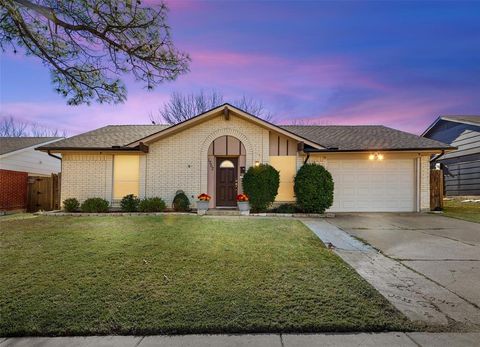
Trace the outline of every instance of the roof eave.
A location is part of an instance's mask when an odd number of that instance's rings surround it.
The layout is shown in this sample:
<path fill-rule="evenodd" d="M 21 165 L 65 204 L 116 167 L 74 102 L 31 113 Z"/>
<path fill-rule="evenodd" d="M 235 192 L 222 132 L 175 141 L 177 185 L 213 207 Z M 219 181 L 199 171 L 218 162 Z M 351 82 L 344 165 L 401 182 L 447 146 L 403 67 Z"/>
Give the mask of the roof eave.
<path fill-rule="evenodd" d="M 140 146 L 134 147 L 80 147 L 43 147 L 45 146 L 35 148 L 35 150 L 46 152 L 51 151 L 55 152 L 64 151 L 99 151 L 106 152 L 104 151 L 113 152 L 139 152 L 144 153 L 146 152 L 139 147 Z"/>
<path fill-rule="evenodd" d="M 323 150 L 309 149 L 305 149 L 304 152 L 309 153 L 334 153 L 357 152 L 373 152 L 378 151 L 389 152 L 393 152 L 410 151 L 408 152 L 417 151 L 423 151 L 421 152 L 430 151 L 442 151 L 449 152 L 453 151 L 457 149 L 457 147 L 450 147 L 446 148 L 442 147 L 422 148 L 418 148 L 412 147 L 414 148 L 388 148 L 356 149 L 327 149 Z"/>

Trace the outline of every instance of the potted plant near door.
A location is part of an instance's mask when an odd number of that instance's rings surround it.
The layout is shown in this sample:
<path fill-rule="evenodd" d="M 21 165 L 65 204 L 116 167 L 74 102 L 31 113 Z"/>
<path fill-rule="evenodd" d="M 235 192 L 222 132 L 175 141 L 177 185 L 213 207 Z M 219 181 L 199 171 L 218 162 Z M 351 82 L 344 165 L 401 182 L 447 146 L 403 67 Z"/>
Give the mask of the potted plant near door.
<path fill-rule="evenodd" d="M 208 209 L 209 205 L 209 201 L 211 200 L 211 196 L 205 193 L 203 193 L 197 196 L 198 200 L 196 203 L 197 207 L 197 214 L 200 215 L 205 215 L 205 214 Z"/>
<path fill-rule="evenodd" d="M 250 209 L 249 200 L 247 195 L 243 194 L 238 194 L 236 198 L 237 202 L 237 205 L 241 215 L 249 215 Z"/>

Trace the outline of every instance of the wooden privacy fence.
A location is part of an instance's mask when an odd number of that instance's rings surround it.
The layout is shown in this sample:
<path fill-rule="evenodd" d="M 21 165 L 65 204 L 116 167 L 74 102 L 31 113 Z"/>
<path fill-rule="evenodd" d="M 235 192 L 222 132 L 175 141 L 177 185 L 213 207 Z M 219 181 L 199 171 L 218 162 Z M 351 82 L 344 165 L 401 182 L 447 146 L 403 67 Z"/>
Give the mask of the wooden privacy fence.
<path fill-rule="evenodd" d="M 435 211 L 443 210 L 443 197 L 444 185 L 443 181 L 444 177 L 442 170 L 432 169 L 434 170 L 430 170 L 430 210 Z"/>
<path fill-rule="evenodd" d="M 60 174 L 52 174 L 50 177 L 34 176 L 29 177 L 27 191 L 27 212 L 35 212 L 41 210 L 47 211 L 60 209 Z"/>

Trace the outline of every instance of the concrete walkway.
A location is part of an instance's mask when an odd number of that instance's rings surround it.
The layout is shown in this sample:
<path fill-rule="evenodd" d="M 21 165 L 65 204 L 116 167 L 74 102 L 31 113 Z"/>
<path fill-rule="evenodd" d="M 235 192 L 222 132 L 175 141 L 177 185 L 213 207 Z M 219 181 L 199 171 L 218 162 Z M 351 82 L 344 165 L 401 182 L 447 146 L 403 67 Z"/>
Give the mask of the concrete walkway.
<path fill-rule="evenodd" d="M 0 339 L 0 347 L 47 347 L 59 347 L 63 346 L 84 347 L 150 347 L 157 346 L 190 347 L 223 347 L 233 346 L 237 347 L 246 346 L 253 347 L 326 346 L 398 346 L 415 347 L 422 346 L 449 347 L 478 346 L 480 341 L 480 333 L 467 333 L 463 334 L 451 333 L 401 333 L 393 332 L 388 333 L 328 334 L 266 334 L 244 335 L 191 335 L 169 336 L 101 336 L 79 337 L 61 337 L 47 338 L 41 337 Z"/>
<path fill-rule="evenodd" d="M 394 305 L 398 309 L 413 321 L 419 321 L 434 326 L 449 326 L 476 331 L 480 331 L 480 309 L 460 297 L 446 288 L 405 266 L 401 263 L 382 254 L 370 246 L 366 245 L 334 225 L 319 219 L 302 219 L 303 223 L 307 226 L 326 244 L 331 242 L 336 253 L 349 264 L 365 279 Z"/>

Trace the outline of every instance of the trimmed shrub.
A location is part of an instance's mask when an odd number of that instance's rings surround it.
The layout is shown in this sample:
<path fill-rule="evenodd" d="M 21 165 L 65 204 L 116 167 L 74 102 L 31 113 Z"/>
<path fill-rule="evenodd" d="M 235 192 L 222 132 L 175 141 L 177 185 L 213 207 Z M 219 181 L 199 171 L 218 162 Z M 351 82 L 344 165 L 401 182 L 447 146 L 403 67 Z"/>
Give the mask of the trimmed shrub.
<path fill-rule="evenodd" d="M 258 166 L 253 166 L 248 169 L 242 180 L 244 193 L 248 196 L 251 208 L 253 212 L 263 212 L 273 203 L 278 193 L 279 183 L 279 172 L 271 166 L 267 164 L 261 164 Z"/>
<path fill-rule="evenodd" d="M 122 198 L 121 203 L 120 201 L 121 210 L 125 212 L 137 212 L 140 201 L 136 195 L 132 194 L 128 194 Z"/>
<path fill-rule="evenodd" d="M 68 198 L 63 201 L 63 206 L 65 211 L 70 212 L 74 212 L 78 210 L 80 206 L 80 205 L 79 201 L 75 198 Z"/>
<path fill-rule="evenodd" d="M 272 211 L 275 213 L 294 213 L 297 211 L 297 207 L 293 204 L 286 203 L 280 205 Z"/>
<path fill-rule="evenodd" d="M 296 197 L 297 205 L 304 213 L 322 213 L 332 205 L 333 201 L 334 182 L 330 173 L 323 166 L 312 163 L 310 164 L 304 164 L 295 176 L 294 185 L 294 189 Z"/>
<path fill-rule="evenodd" d="M 157 197 L 153 197 L 151 198 L 146 198 L 140 201 L 139 205 L 138 206 L 138 210 L 141 212 L 161 212 L 165 210 L 166 206 L 165 202 L 161 198 Z"/>
<path fill-rule="evenodd" d="M 190 202 L 188 198 L 184 192 L 182 191 L 178 191 L 175 196 L 173 200 L 173 206 L 174 210 L 178 212 L 182 212 L 189 211 L 190 209 Z"/>
<path fill-rule="evenodd" d="M 95 213 L 99 213 L 108 212 L 109 206 L 109 202 L 101 198 L 90 198 L 88 199 L 87 199 L 82 203 L 80 208 L 82 212 Z"/>

